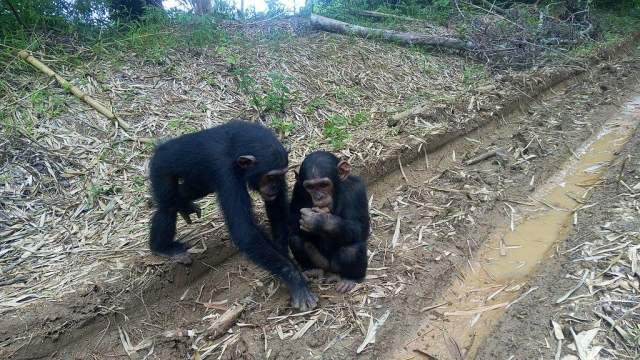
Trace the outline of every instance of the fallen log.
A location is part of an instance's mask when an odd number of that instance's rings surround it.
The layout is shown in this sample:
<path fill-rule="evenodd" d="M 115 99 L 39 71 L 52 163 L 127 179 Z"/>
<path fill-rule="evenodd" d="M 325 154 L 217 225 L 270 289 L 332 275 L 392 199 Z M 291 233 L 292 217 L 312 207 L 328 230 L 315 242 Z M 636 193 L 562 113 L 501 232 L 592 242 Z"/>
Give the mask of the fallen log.
<path fill-rule="evenodd" d="M 311 23 L 314 27 L 331 32 L 345 34 L 352 34 L 366 38 L 377 37 L 388 41 L 392 41 L 412 45 L 423 45 L 450 48 L 464 50 L 473 50 L 476 48 L 475 44 L 460 39 L 447 37 L 405 32 L 401 32 L 393 30 L 370 28 L 352 24 L 314 14 L 311 14 Z"/>

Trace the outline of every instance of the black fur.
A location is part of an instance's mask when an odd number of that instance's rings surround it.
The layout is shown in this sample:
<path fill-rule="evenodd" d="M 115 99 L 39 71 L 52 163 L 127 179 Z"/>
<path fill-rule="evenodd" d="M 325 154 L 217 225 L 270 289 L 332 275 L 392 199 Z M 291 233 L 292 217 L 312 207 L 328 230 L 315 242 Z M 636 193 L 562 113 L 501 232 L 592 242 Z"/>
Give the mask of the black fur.
<path fill-rule="evenodd" d="M 275 200 L 265 202 L 267 214 L 272 227 L 272 238 L 271 242 L 256 222 L 251 199 L 247 189 L 258 190 L 261 177 L 270 170 L 287 168 L 288 164 L 288 153 L 270 130 L 258 124 L 242 121 L 233 121 L 220 126 L 175 138 L 158 146 L 150 162 L 150 177 L 156 209 L 151 222 L 150 247 L 154 253 L 166 256 L 182 255 L 186 250 L 184 245 L 175 241 L 177 212 L 187 216 L 197 210 L 192 201 L 216 192 L 233 243 L 254 262 L 278 277 L 288 286 L 296 306 L 301 301 L 311 307 L 315 306 L 314 296 L 309 290 L 305 280 L 288 256 L 287 244 L 288 240 L 287 213 L 288 200 L 285 176 L 277 185 L 279 190 Z M 255 165 L 245 170 L 238 165 L 237 159 L 244 155 L 253 155 L 256 160 Z"/>
<path fill-rule="evenodd" d="M 344 278 L 360 282 L 366 276 L 367 262 L 367 243 L 370 227 L 366 187 L 360 177 L 349 175 L 347 179 L 343 181 L 339 179 L 337 168 L 339 161 L 333 154 L 321 150 L 308 155 L 303 162 L 294 187 L 290 211 L 289 222 L 292 235 L 289 244 L 296 260 L 303 270 L 307 270 L 320 267 L 312 261 L 309 252 L 305 250 L 304 242 L 310 242 L 324 256 L 329 266 L 326 270 L 337 273 Z M 299 223 L 301 216 L 299 211 L 303 208 L 313 208 L 312 198 L 303 186 L 304 180 L 327 177 L 333 182 L 334 193 L 331 211 L 333 224 L 326 230 L 308 232 L 301 229 Z"/>

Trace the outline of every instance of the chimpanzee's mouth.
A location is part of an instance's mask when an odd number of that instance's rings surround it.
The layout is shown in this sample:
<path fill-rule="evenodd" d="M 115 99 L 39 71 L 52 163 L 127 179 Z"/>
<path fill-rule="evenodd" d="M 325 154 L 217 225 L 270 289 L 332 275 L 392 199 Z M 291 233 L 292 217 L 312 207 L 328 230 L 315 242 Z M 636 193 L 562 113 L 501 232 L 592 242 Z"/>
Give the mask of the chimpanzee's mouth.
<path fill-rule="evenodd" d="M 265 193 L 261 192 L 261 195 L 264 201 L 272 201 L 276 199 L 277 195 L 277 193 L 269 194 L 271 193 Z"/>
<path fill-rule="evenodd" d="M 326 208 L 330 207 L 331 203 L 331 200 L 329 199 L 322 199 L 324 200 L 314 201 L 313 202 L 313 206 L 319 208 Z"/>

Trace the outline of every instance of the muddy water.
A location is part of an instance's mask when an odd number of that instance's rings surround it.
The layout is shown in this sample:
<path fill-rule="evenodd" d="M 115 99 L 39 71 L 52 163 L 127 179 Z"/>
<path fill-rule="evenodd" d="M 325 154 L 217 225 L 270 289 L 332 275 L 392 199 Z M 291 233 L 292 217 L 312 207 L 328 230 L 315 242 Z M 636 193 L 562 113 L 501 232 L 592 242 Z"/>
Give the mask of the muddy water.
<path fill-rule="evenodd" d="M 474 256 L 467 269 L 432 307 L 425 309 L 421 327 L 417 333 L 407 338 L 403 348 L 394 353 L 394 359 L 456 359 L 461 358 L 472 359 L 483 340 L 491 331 L 509 305 L 528 295 L 532 289 L 523 292 L 523 287 L 536 268 L 542 264 L 555 244 L 565 239 L 572 227 L 580 224 L 580 208 L 588 206 L 588 196 L 594 185 L 599 183 L 602 175 L 617 153 L 631 136 L 640 119 L 640 97 L 636 97 L 624 105 L 621 111 L 613 115 L 598 133 L 590 138 L 564 167 L 531 197 L 532 206 L 525 204 L 505 206 L 505 214 L 509 219 L 507 227 L 496 231 Z"/>

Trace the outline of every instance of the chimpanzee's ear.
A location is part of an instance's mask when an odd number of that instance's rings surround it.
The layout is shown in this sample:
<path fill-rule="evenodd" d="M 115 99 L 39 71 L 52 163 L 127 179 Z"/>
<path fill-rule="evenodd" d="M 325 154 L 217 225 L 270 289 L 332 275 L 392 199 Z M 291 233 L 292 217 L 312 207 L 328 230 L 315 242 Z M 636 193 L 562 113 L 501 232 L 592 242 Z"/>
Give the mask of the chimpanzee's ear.
<path fill-rule="evenodd" d="M 337 166 L 337 169 L 338 175 L 341 181 L 345 181 L 347 179 L 351 172 L 351 165 L 346 161 L 340 161 Z"/>
<path fill-rule="evenodd" d="M 243 169 L 247 169 L 252 167 L 256 162 L 256 158 L 252 155 L 243 155 L 238 157 L 237 162 L 238 166 Z"/>

